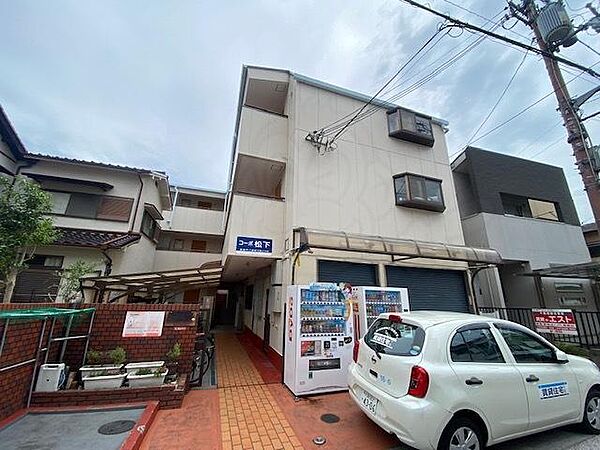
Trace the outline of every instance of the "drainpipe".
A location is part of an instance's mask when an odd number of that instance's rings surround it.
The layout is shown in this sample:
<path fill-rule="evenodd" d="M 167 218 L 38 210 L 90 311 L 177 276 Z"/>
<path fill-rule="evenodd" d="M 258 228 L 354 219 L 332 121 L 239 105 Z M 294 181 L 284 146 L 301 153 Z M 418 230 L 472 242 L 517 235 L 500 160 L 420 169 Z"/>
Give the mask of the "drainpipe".
<path fill-rule="evenodd" d="M 175 214 L 179 191 L 177 186 L 175 186 L 175 194 L 173 198 L 173 202 L 172 211 L 169 220 L 167 221 L 169 229 L 172 229 L 172 224 Z"/>
<path fill-rule="evenodd" d="M 144 185 L 144 183 L 141 175 L 138 172 L 138 177 L 140 184 L 133 216 L 130 227 L 129 232 L 133 232 L 133 230 L 137 216 L 138 211 Z"/>
<path fill-rule="evenodd" d="M 113 261 L 111 257 L 107 254 L 107 249 L 101 249 L 102 253 L 105 258 L 106 258 L 105 263 L 104 276 L 108 276 L 111 274 L 112 270 Z"/>

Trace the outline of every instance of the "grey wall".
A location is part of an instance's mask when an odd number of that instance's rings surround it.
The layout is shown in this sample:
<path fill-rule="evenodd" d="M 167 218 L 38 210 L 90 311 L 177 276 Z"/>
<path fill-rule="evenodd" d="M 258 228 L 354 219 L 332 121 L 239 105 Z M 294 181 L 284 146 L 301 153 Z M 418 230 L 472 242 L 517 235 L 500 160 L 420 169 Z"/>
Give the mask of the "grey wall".
<path fill-rule="evenodd" d="M 494 214 L 505 214 L 499 193 L 505 193 L 558 203 L 563 222 L 575 225 L 580 224 L 576 211 L 562 168 L 561 168 L 476 148 L 470 147 L 465 150 L 466 159 L 455 170 L 455 180 L 460 179 L 456 174 L 468 173 L 470 180 L 471 190 L 464 180 L 460 188 L 456 187 L 459 204 L 466 204 L 461 209 L 461 217 L 480 212 L 486 212 Z M 469 195 L 476 195 L 476 201 L 470 200 Z M 478 207 L 479 211 L 473 211 L 474 207 Z"/>

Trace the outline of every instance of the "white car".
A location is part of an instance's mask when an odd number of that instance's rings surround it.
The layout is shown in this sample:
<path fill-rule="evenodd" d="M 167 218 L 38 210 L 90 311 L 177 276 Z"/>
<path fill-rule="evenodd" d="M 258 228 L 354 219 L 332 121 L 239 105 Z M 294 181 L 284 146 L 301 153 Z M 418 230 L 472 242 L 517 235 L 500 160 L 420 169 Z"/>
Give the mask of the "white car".
<path fill-rule="evenodd" d="M 396 435 L 401 441 L 418 449 L 461 449 L 476 450 L 511 439 L 569 424 L 581 423 L 585 432 L 600 434 L 600 369 L 588 359 L 566 354 L 529 329 L 509 321 L 468 314 L 432 311 L 417 311 L 403 314 L 381 314 L 362 339 L 355 344 L 353 359 L 349 369 L 349 391 L 353 399 L 366 414 L 383 429 Z"/>

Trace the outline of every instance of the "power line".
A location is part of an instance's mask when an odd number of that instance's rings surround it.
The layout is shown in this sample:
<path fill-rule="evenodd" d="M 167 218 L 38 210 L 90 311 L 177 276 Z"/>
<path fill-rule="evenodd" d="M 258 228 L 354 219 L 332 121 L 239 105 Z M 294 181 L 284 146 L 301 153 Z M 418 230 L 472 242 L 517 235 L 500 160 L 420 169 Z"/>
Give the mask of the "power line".
<path fill-rule="evenodd" d="M 467 29 L 485 34 L 492 38 L 502 40 L 520 48 L 526 49 L 534 53 L 571 66 L 589 73 L 595 77 L 600 78 L 600 74 L 589 68 L 539 48 L 528 45 L 508 37 L 493 32 L 460 20 L 454 18 L 450 16 L 423 5 L 413 0 L 400 0 L 414 7 L 431 13 L 448 21 L 461 28 Z"/>
<path fill-rule="evenodd" d="M 555 123 L 551 126 L 546 129 L 543 130 L 539 135 L 535 137 L 529 145 L 523 148 L 514 154 L 514 156 L 517 156 L 522 154 L 538 143 L 538 140 L 544 136 L 550 131 L 562 124 L 562 120 L 559 120 L 559 121 Z"/>
<path fill-rule="evenodd" d="M 579 42 L 591 51 L 597 55 L 600 56 L 600 52 L 599 52 L 592 47 L 586 43 L 580 40 L 579 38 Z"/>
<path fill-rule="evenodd" d="M 441 31 L 441 27 L 428 39 L 408 61 L 403 65 L 400 68 L 379 90 L 366 104 L 362 106 L 362 107 L 350 121 L 332 138 L 332 144 L 344 130 L 347 129 L 362 111 L 371 104 L 380 93 L 401 73 L 403 69 L 429 45 L 438 35 Z"/>
<path fill-rule="evenodd" d="M 510 78 L 507 84 L 501 93 L 499 97 L 487 115 L 471 136 L 467 141 L 463 148 L 467 147 L 476 136 L 477 134 L 490 118 L 508 91 L 512 84 L 516 76 L 523 65 L 529 53 L 526 52 Z"/>

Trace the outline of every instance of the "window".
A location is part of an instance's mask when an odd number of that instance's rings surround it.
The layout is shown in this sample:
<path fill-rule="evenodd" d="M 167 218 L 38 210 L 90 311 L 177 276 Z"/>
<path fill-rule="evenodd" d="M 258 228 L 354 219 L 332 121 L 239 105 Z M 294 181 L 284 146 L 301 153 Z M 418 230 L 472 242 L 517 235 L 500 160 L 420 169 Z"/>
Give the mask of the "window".
<path fill-rule="evenodd" d="M 174 239 L 172 245 L 172 249 L 178 251 L 182 251 L 184 247 L 184 240 L 182 239 Z"/>
<path fill-rule="evenodd" d="M 417 326 L 400 322 L 392 322 L 391 320 L 382 318 L 376 320 L 370 328 L 365 336 L 364 341 L 369 347 L 380 353 L 397 356 L 416 356 L 421 353 L 425 336 L 424 330 Z"/>
<path fill-rule="evenodd" d="M 92 194 L 51 191 L 46 192 L 51 196 L 52 204 L 51 213 L 53 214 L 73 217 L 126 222 L 129 220 L 131 210 L 133 203 L 133 199 L 129 198 Z"/>
<path fill-rule="evenodd" d="M 64 258 L 63 256 L 39 255 L 35 255 L 30 259 L 26 263 L 29 268 L 33 268 L 40 269 L 42 268 L 47 269 L 58 269 L 62 267 Z"/>
<path fill-rule="evenodd" d="M 159 228 L 157 223 L 151 216 L 147 211 L 144 211 L 141 227 L 141 233 L 150 239 L 156 242 L 158 241 Z"/>
<path fill-rule="evenodd" d="M 498 345 L 489 328 L 481 328 L 463 327 L 463 329 L 459 329 L 452 340 L 450 349 L 452 361 L 458 362 L 495 363 L 504 363 L 504 359 Z"/>
<path fill-rule="evenodd" d="M 399 108 L 387 113 L 388 127 L 388 136 L 427 146 L 432 147 L 434 143 L 434 138 L 432 130 L 431 119 L 408 110 Z"/>
<path fill-rule="evenodd" d="M 561 220 L 558 208 L 555 203 L 546 201 L 531 199 L 526 197 L 502 193 L 500 194 L 504 212 L 505 214 L 520 217 L 524 217 L 557 221 Z"/>
<path fill-rule="evenodd" d="M 410 174 L 402 174 L 394 176 L 394 182 L 396 205 L 441 212 L 445 210 L 442 190 L 441 185 L 441 180 Z"/>
<path fill-rule="evenodd" d="M 206 252 L 207 242 L 204 240 L 193 240 L 191 246 L 191 250 L 197 252 Z"/>
<path fill-rule="evenodd" d="M 197 204 L 198 208 L 201 209 L 212 209 L 212 203 L 205 201 L 198 201 Z"/>
<path fill-rule="evenodd" d="M 517 329 L 504 326 L 497 326 L 508 346 L 517 363 L 552 363 L 556 361 L 554 350 L 550 347 L 532 335 Z"/>

